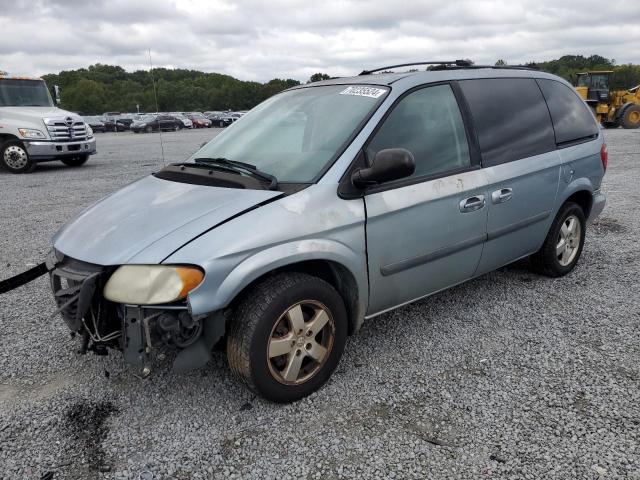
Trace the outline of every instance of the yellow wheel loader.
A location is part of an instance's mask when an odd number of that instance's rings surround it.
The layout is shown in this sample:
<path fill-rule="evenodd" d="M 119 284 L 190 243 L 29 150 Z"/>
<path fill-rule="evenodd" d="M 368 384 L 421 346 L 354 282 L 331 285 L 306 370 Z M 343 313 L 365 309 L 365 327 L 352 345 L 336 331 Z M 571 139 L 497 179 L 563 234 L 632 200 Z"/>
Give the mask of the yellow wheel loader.
<path fill-rule="evenodd" d="M 607 128 L 615 128 L 619 126 L 629 129 L 640 128 L 640 85 L 634 87 L 627 90 L 621 90 L 611 91 L 609 85 L 613 71 L 592 71 L 577 74 L 576 90 L 592 109 L 598 121 Z"/>

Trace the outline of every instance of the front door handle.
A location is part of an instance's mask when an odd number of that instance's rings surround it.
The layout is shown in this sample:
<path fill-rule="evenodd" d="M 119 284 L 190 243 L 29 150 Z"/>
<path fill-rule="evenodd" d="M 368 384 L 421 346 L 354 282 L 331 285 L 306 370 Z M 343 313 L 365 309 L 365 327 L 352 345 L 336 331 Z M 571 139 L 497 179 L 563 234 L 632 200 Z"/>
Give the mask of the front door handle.
<path fill-rule="evenodd" d="M 512 198 L 513 194 L 512 188 L 503 188 L 492 193 L 492 202 L 495 204 L 503 203 L 508 201 Z"/>
<path fill-rule="evenodd" d="M 483 208 L 485 204 L 485 199 L 484 195 L 477 195 L 465 199 L 460 202 L 459 206 L 460 212 L 465 213 L 471 212 L 479 210 Z"/>

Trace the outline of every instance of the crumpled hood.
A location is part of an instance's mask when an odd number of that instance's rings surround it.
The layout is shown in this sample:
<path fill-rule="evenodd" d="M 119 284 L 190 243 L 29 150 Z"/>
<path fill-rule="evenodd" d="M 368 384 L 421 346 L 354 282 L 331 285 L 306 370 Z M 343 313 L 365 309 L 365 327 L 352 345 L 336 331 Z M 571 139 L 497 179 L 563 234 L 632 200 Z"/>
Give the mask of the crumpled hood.
<path fill-rule="evenodd" d="M 159 263 L 173 252 L 195 237 L 241 212 L 282 194 L 277 191 L 238 189 L 195 185 L 164 180 L 148 176 L 121 189 L 86 209 L 60 229 L 53 239 L 54 247 L 65 255 L 83 261 L 100 265 L 118 265 L 128 263 Z"/>

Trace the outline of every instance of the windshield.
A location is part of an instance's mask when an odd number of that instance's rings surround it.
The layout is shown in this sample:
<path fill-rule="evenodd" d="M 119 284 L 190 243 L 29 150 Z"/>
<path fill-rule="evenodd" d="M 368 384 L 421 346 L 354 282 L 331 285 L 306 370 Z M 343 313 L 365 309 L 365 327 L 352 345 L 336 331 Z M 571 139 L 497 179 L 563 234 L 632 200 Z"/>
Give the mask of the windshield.
<path fill-rule="evenodd" d="M 0 106 L 38 106 L 49 107 L 53 106 L 52 100 L 44 81 L 40 80 L 4 79 L 0 79 Z"/>
<path fill-rule="evenodd" d="M 140 121 L 145 122 L 151 122 L 155 120 L 156 118 L 156 116 L 152 115 L 146 115 L 142 117 Z"/>
<path fill-rule="evenodd" d="M 312 182 L 328 163 L 340 154 L 346 143 L 362 122 L 367 119 L 389 90 L 382 87 L 332 85 L 297 89 L 285 92 L 270 98 L 252 110 L 198 151 L 190 158 L 223 158 L 255 165 L 258 169 L 274 176 L 281 182 L 303 183 Z"/>

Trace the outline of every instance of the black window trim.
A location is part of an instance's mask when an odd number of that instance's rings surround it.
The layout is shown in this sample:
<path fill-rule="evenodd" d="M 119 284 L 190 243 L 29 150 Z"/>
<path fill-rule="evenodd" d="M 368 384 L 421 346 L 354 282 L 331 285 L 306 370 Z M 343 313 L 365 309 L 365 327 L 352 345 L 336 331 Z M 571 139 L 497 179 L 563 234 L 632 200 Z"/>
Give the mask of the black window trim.
<path fill-rule="evenodd" d="M 456 80 L 445 80 L 447 81 L 432 82 L 415 86 L 402 93 L 387 110 L 374 129 L 364 143 L 362 148 L 341 179 L 339 189 L 339 196 L 346 199 L 355 198 L 425 182 L 480 169 L 481 165 L 476 133 L 470 118 L 469 108 Z M 398 104 L 407 96 L 419 90 L 440 85 L 449 85 L 452 91 L 460 112 L 463 123 L 468 145 L 470 162 L 469 166 L 432 174 L 410 177 L 370 187 L 364 190 L 357 190 L 351 183 L 351 175 L 355 169 L 360 167 L 362 162 L 369 166 L 369 162 L 364 152 L 377 133 Z"/>
<path fill-rule="evenodd" d="M 561 142 L 557 142 L 557 135 L 555 129 L 555 125 L 548 102 L 541 85 L 541 80 L 545 80 L 554 82 L 564 86 L 573 92 L 580 101 L 584 103 L 584 101 L 573 88 L 567 87 L 567 85 L 555 79 L 543 78 L 535 77 L 535 81 L 541 93 L 550 116 L 552 126 L 554 133 L 554 138 L 556 146 L 556 150 L 566 148 L 599 139 L 600 133 L 600 126 L 597 124 L 597 132 L 593 134 Z M 588 105 L 584 105 L 589 109 Z"/>
<path fill-rule="evenodd" d="M 555 129 L 550 111 L 545 97 L 537 80 L 544 79 L 546 78 L 542 77 L 516 76 L 510 77 L 481 77 L 460 79 L 461 81 L 480 80 L 487 80 L 518 79 L 528 79 L 533 80 L 541 95 L 548 113 L 551 126 L 554 133 L 554 143 L 556 146 L 554 149 L 538 153 L 535 155 L 531 155 L 491 165 L 485 165 L 484 158 L 482 158 L 482 151 L 480 150 L 482 168 L 487 168 L 496 167 L 517 161 L 529 158 L 533 156 L 542 155 L 558 150 L 558 145 L 556 142 Z M 475 122 L 471 113 L 470 106 L 469 108 L 469 113 L 475 132 Z M 466 103 L 466 98 L 462 92 L 461 86 L 459 87 L 462 95 Z"/>

